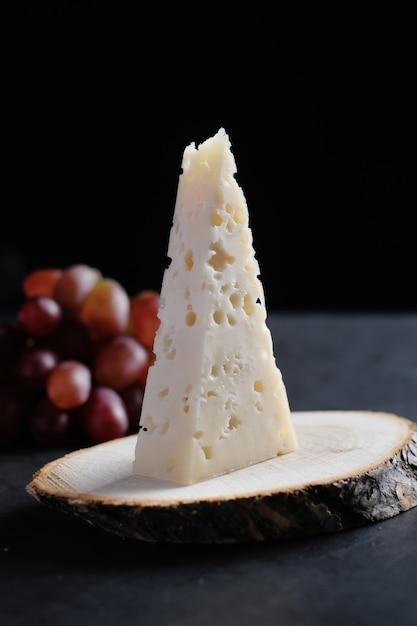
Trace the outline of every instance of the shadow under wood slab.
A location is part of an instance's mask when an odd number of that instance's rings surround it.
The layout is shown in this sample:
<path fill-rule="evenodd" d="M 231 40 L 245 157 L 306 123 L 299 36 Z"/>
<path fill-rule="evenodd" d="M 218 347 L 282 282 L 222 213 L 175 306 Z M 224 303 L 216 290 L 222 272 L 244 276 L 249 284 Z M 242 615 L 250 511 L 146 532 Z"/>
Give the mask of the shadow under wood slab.
<path fill-rule="evenodd" d="M 119 536 L 152 542 L 215 543 L 272 540 L 278 540 L 339 531 L 385 520 L 417 505 L 417 423 L 393 414 L 368 411 L 313 411 L 292 413 L 300 448 L 295 452 L 202 482 L 187 486 L 134 475 L 132 471 L 136 435 L 119 439 L 76 451 L 49 463 L 36 472 L 26 488 L 39 501 Z"/>

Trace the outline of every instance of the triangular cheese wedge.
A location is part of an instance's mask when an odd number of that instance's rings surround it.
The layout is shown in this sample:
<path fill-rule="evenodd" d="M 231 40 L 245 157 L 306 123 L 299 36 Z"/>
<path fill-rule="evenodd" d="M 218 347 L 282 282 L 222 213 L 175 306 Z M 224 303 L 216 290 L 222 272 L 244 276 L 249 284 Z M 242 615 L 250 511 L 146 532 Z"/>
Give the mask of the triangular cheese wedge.
<path fill-rule="evenodd" d="M 164 275 L 160 295 L 160 325 L 154 341 L 155 362 L 148 372 L 133 467 L 134 473 L 184 484 L 191 484 L 263 461 L 295 450 L 298 444 L 292 421 L 285 387 L 274 357 L 271 333 L 267 326 L 263 287 L 259 277 L 259 266 L 254 253 L 247 205 L 243 192 L 235 180 L 236 166 L 227 133 L 221 130 L 196 148 L 193 142 L 185 149 L 168 249 L 171 262 Z"/>

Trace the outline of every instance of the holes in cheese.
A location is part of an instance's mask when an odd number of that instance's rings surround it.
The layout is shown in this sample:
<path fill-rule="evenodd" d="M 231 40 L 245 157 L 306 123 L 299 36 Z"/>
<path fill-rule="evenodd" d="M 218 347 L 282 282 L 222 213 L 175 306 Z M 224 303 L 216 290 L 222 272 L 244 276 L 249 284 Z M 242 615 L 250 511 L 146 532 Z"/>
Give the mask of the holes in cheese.
<path fill-rule="evenodd" d="M 193 255 L 192 250 L 188 250 L 186 254 L 185 255 L 185 267 L 187 271 L 191 271 L 193 267 L 194 263 L 193 259 Z"/>
<path fill-rule="evenodd" d="M 233 264 L 234 260 L 235 260 L 233 256 L 229 255 L 224 248 L 221 242 L 217 241 L 210 245 L 210 249 L 213 253 L 208 263 L 212 267 L 218 272 L 223 271 L 227 265 Z"/>
<path fill-rule="evenodd" d="M 154 341 L 155 360 L 148 373 L 133 464 L 134 473 L 184 484 L 191 484 L 295 450 L 298 444 L 292 423 L 285 387 L 274 357 L 271 334 L 266 324 L 265 301 L 258 263 L 253 249 L 248 210 L 244 196 L 234 177 L 236 166 L 225 130 L 221 130 L 197 148 L 192 144 L 185 149 L 168 247 L 169 264 L 164 274 L 161 290 L 160 325 Z"/>
<path fill-rule="evenodd" d="M 228 430 L 231 430 L 236 428 L 240 425 L 241 421 L 238 417 L 237 415 L 231 415 L 231 416 L 228 421 L 228 427 L 227 425 Z"/>
<path fill-rule="evenodd" d="M 222 310 L 218 310 L 218 309 L 213 312 L 213 321 L 217 324 L 219 325 L 223 323 L 224 319 L 224 313 Z"/>
<path fill-rule="evenodd" d="M 240 293 L 236 292 L 235 292 L 230 295 L 229 300 L 233 309 L 237 309 L 241 307 L 242 303 L 242 298 Z"/>
<path fill-rule="evenodd" d="M 192 326 L 195 324 L 196 320 L 196 313 L 192 311 L 188 311 L 186 315 L 186 325 L 188 326 Z"/>

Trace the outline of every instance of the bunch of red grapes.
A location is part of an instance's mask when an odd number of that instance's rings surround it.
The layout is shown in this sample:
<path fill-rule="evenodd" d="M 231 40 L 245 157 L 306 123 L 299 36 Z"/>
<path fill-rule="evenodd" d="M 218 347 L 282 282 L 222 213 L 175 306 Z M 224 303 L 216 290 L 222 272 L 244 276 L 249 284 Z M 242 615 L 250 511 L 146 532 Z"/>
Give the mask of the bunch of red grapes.
<path fill-rule="evenodd" d="M 147 372 L 154 359 L 152 347 L 158 325 L 159 292 L 144 289 L 131 298 L 119 281 L 104 277 L 98 269 L 84 264 L 76 264 L 65 269 L 53 268 L 37 269 L 27 274 L 22 282 L 23 300 L 15 319 L 0 321 L 0 450 L 22 443 L 44 447 L 82 445 L 93 445 L 137 432 Z"/>

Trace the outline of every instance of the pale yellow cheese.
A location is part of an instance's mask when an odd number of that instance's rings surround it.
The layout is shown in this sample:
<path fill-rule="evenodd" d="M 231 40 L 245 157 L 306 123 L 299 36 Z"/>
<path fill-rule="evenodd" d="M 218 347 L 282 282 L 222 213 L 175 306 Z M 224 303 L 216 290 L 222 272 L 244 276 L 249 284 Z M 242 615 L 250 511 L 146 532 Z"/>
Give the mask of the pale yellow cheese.
<path fill-rule="evenodd" d="M 223 128 L 196 148 L 194 142 L 185 149 L 168 249 L 171 262 L 164 275 L 161 289 L 160 324 L 154 343 L 155 361 L 148 374 L 133 465 L 134 473 L 184 484 L 191 484 L 296 450 L 298 444 L 292 421 L 286 390 L 274 356 L 271 334 L 266 322 L 265 298 L 254 250 L 247 205 L 243 192 L 235 180 L 236 166 L 228 136 Z"/>

